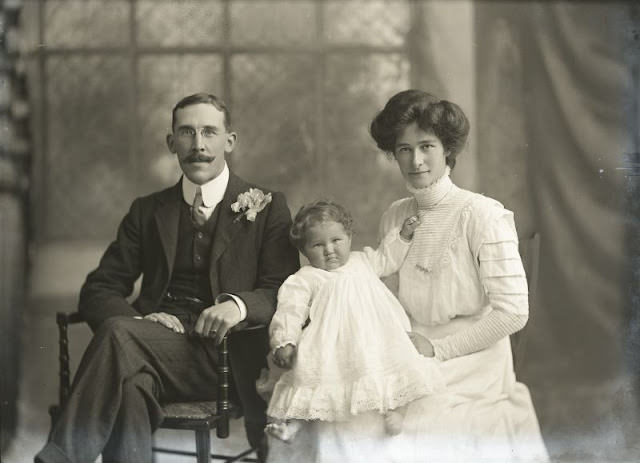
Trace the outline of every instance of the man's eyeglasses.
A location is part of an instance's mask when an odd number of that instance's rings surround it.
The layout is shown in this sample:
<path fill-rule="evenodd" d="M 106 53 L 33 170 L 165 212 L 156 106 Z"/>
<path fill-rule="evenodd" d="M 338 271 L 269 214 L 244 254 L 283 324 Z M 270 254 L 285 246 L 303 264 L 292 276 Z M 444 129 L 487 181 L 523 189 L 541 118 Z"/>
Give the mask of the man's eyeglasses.
<path fill-rule="evenodd" d="M 192 139 L 198 132 L 197 130 L 191 127 L 179 127 L 176 131 L 176 136 L 182 138 L 188 139 Z M 202 138 L 210 138 L 215 136 L 218 132 L 217 128 L 205 126 L 198 130 Z"/>

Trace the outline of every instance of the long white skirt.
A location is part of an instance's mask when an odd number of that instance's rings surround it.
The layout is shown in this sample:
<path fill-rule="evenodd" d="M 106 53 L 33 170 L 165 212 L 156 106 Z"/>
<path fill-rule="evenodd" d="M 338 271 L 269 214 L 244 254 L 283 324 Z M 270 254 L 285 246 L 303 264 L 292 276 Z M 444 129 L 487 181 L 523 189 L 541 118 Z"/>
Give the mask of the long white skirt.
<path fill-rule="evenodd" d="M 394 437 L 385 436 L 381 414 L 371 412 L 355 416 L 347 422 L 330 422 L 308 421 L 289 445 L 271 437 L 268 463 L 303 462 L 327 463 L 332 462 L 447 462 L 547 462 L 548 458 L 528 389 L 524 384 L 516 382 L 513 370 L 511 349 L 509 339 L 505 338 L 489 348 L 479 352 L 442 362 L 441 367 L 448 389 L 440 394 L 427 396 L 409 404 L 402 433 Z M 439 337 L 462 328 L 463 320 L 440 328 L 413 328 L 426 336 Z"/>

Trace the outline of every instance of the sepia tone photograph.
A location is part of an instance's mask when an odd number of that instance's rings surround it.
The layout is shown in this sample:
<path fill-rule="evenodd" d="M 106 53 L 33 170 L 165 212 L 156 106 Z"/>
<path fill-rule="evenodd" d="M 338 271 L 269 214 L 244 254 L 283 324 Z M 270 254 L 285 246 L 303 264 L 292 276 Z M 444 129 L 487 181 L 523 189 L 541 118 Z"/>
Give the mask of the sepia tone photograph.
<path fill-rule="evenodd" d="M 640 460 L 640 5 L 633 1 L 345 0 L 5 0 L 0 7 L 0 146 L 0 461 L 7 463 L 336 462 L 630 463 Z"/>

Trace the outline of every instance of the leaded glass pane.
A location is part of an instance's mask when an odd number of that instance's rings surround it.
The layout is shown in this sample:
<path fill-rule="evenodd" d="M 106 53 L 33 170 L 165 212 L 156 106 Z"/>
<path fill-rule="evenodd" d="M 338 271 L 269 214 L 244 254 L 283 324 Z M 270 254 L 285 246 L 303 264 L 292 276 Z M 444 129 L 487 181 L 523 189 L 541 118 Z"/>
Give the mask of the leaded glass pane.
<path fill-rule="evenodd" d="M 46 97 L 48 102 L 47 121 L 47 146 L 46 185 L 44 209 L 48 238 L 69 238 L 82 239 L 113 237 L 118 222 L 126 211 L 133 196 L 136 179 L 131 167 L 130 152 L 130 133 L 131 117 L 129 60 L 124 58 L 98 56 L 76 57 L 49 57 L 47 64 L 48 85 Z"/>
<path fill-rule="evenodd" d="M 223 94 L 222 59 L 217 55 L 149 55 L 140 58 L 138 68 L 138 131 L 140 135 L 136 152 L 140 154 L 140 160 L 143 171 L 140 183 L 146 192 L 174 183 L 181 174 L 175 156 L 168 151 L 165 141 L 166 134 L 171 131 L 171 112 L 176 103 L 185 96 L 198 92 L 213 93 L 225 99 Z"/>
<path fill-rule="evenodd" d="M 279 1 L 237 1 L 231 2 L 231 40 L 234 45 L 275 45 L 286 46 L 308 44 L 314 40 L 315 34 L 315 2 L 298 0 Z"/>
<path fill-rule="evenodd" d="M 44 21 L 45 39 L 46 45 L 50 47 L 71 48 L 90 48 L 104 46 L 126 46 L 129 42 L 129 2 L 120 0 L 99 1 L 95 0 L 84 1 L 70 0 L 48 0 L 43 2 L 45 17 Z"/>
<path fill-rule="evenodd" d="M 232 86 L 234 125 L 239 137 L 237 147 L 232 157 L 232 165 L 240 175 L 257 183 L 285 192 L 290 205 L 295 208 L 315 191 L 315 153 L 318 148 L 314 131 L 315 107 L 313 98 L 314 64 L 313 57 L 306 55 L 247 55 L 236 55 L 232 61 Z"/>
<path fill-rule="evenodd" d="M 335 55 L 329 57 L 325 82 L 325 98 L 327 111 L 325 117 L 327 152 L 323 163 L 327 180 L 326 191 L 330 191 L 334 198 L 350 209 L 354 215 L 356 230 L 354 245 L 375 244 L 380 216 L 393 200 L 406 196 L 402 179 L 395 163 L 379 152 L 368 131 L 371 120 L 393 94 L 408 87 L 409 64 L 405 56 L 398 54 L 372 54 L 355 56 Z"/>
<path fill-rule="evenodd" d="M 376 0 L 342 1 L 333 0 L 327 2 L 325 6 L 325 34 L 327 42 L 338 44 L 359 44 L 371 46 L 402 46 L 405 42 L 407 33 L 410 27 L 408 2 L 394 0 L 388 1 Z"/>
<path fill-rule="evenodd" d="M 39 29 L 38 25 L 39 15 L 40 3 L 33 0 L 25 0 L 20 11 L 20 34 L 21 50 L 25 52 L 34 50 L 38 47 L 41 41 L 39 37 Z"/>
<path fill-rule="evenodd" d="M 207 0 L 152 0 L 136 1 L 136 18 L 138 34 L 137 40 L 140 46 L 188 46 L 211 45 L 219 43 L 223 36 L 223 6 L 221 1 Z"/>

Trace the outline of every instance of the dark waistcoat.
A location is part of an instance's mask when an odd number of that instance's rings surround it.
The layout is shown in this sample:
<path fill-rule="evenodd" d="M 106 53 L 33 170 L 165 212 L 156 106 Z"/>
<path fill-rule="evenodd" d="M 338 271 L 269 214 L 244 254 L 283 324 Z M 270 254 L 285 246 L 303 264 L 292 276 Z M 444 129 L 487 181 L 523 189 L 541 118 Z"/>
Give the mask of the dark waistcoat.
<path fill-rule="evenodd" d="M 178 315 L 189 313 L 199 313 L 202 309 L 211 305 L 216 295 L 212 294 L 209 278 L 210 257 L 214 234 L 219 212 L 219 204 L 214 210 L 207 222 L 201 228 L 192 222 L 190 215 L 190 206 L 182 201 L 180 213 L 178 239 L 173 269 L 168 289 L 168 295 L 162 300 L 159 310 Z"/>

